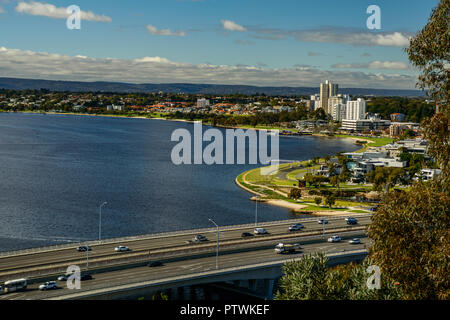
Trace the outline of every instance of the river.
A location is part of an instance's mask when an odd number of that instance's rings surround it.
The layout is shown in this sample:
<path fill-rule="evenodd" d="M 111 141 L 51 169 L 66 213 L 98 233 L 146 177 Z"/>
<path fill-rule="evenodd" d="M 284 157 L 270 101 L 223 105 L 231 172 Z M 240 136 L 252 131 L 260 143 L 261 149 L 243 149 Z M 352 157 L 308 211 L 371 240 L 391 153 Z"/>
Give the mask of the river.
<path fill-rule="evenodd" d="M 237 186 L 234 181 L 237 175 L 256 166 L 252 165 L 174 165 L 171 160 L 171 152 L 176 142 L 170 142 L 172 131 L 183 128 L 193 132 L 193 124 L 171 121 L 125 118 L 7 113 L 0 113 L 0 252 L 72 241 L 98 239 L 99 205 L 105 201 L 109 202 L 102 210 L 102 238 L 109 238 L 177 230 L 213 227 L 207 219 L 212 218 L 220 225 L 228 225 L 250 223 L 254 221 L 254 203 L 248 201 L 251 195 Z M 351 140 L 308 136 L 304 137 L 280 137 L 280 159 L 305 160 L 318 156 L 331 155 L 341 151 L 353 151 L 360 148 Z M 260 203 L 258 213 L 259 221 L 281 220 L 294 217 L 290 210 Z"/>

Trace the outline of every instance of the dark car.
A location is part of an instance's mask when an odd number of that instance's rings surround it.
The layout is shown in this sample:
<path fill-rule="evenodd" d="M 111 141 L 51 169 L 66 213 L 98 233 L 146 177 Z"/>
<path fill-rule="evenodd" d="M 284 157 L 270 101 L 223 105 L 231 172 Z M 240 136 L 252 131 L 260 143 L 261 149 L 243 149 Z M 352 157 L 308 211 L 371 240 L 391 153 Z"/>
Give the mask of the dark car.
<path fill-rule="evenodd" d="M 198 243 L 208 241 L 208 240 L 205 236 L 201 235 L 197 235 L 193 240 L 193 242 Z"/>
<path fill-rule="evenodd" d="M 348 226 L 349 225 L 355 225 L 359 222 L 358 221 L 356 218 L 350 217 L 345 219 Z"/>
<path fill-rule="evenodd" d="M 163 266 L 163 263 L 160 261 L 153 261 L 148 263 L 148 267 L 158 267 Z"/>
<path fill-rule="evenodd" d="M 89 246 L 79 246 L 77 249 L 78 252 L 81 252 L 92 251 L 91 247 Z"/>
<path fill-rule="evenodd" d="M 246 232 L 242 233 L 241 237 L 244 238 L 253 237 L 254 235 L 250 233 Z"/>
<path fill-rule="evenodd" d="M 91 275 L 87 274 L 83 275 L 82 275 L 80 279 L 81 281 L 85 281 L 92 280 L 93 278 Z"/>

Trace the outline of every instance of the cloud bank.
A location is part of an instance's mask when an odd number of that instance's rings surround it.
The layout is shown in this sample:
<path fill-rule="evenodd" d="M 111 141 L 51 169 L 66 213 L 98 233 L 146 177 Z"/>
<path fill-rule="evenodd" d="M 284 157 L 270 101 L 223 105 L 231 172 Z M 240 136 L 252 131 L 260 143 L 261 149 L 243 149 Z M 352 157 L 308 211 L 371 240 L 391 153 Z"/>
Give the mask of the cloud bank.
<path fill-rule="evenodd" d="M 92 58 L 80 55 L 72 56 L 40 52 L 27 51 L 0 47 L 0 74 L 4 77 L 27 78 L 55 80 L 88 81 L 105 81 L 139 83 L 189 83 L 232 84 L 264 86 L 273 86 L 316 87 L 325 80 L 329 79 L 339 83 L 341 87 L 376 88 L 415 89 L 416 76 L 397 74 L 368 73 L 356 71 L 342 70 L 327 71 L 310 66 L 300 65 L 293 68 L 282 68 L 278 69 L 239 65 L 235 66 L 206 64 L 194 64 L 182 62 L 174 62 L 162 57 L 144 57 L 136 59 Z"/>
<path fill-rule="evenodd" d="M 410 69 L 409 65 L 405 63 L 401 62 L 391 61 L 372 61 L 372 62 L 361 64 L 338 64 L 332 65 L 332 68 L 351 69 L 377 69 L 398 70 L 406 70 Z"/>

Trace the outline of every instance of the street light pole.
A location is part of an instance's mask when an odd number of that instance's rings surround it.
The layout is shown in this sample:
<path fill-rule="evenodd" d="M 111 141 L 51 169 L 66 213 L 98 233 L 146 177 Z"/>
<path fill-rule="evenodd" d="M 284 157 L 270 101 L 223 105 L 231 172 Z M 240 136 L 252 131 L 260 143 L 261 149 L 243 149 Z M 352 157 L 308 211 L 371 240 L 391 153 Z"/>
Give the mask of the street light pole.
<path fill-rule="evenodd" d="M 99 214 L 99 242 L 101 242 L 101 229 L 102 207 L 108 204 L 106 203 L 108 202 L 105 202 L 100 205 Z"/>
<path fill-rule="evenodd" d="M 324 240 L 325 238 L 325 219 L 322 219 L 323 231 L 323 235 L 322 236 Z"/>
<path fill-rule="evenodd" d="M 258 219 L 258 196 L 256 196 L 256 202 L 255 217 L 255 227 L 257 227 Z"/>
<path fill-rule="evenodd" d="M 219 243 L 220 239 L 219 226 L 211 219 L 208 220 L 213 223 L 216 226 L 217 230 L 217 241 L 216 258 L 216 268 L 218 271 L 219 267 L 219 260 L 218 262 L 219 254 Z"/>

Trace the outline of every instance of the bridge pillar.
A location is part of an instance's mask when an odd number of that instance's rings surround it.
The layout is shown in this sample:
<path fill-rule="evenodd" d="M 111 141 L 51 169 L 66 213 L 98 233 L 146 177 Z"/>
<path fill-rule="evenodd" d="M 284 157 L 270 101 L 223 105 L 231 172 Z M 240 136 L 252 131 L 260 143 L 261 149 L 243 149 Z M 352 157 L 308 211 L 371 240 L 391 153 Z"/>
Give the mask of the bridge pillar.
<path fill-rule="evenodd" d="M 255 280 L 248 280 L 249 284 L 249 289 L 253 291 L 256 291 L 257 289 L 257 281 Z"/>
<path fill-rule="evenodd" d="M 264 279 L 264 286 L 265 296 L 267 300 L 272 300 L 273 298 L 273 293 L 275 280 L 271 279 Z"/>
<path fill-rule="evenodd" d="M 184 288 L 184 293 L 183 300 L 187 300 L 186 301 L 192 300 L 192 288 L 190 286 L 186 286 L 182 288 Z"/>

